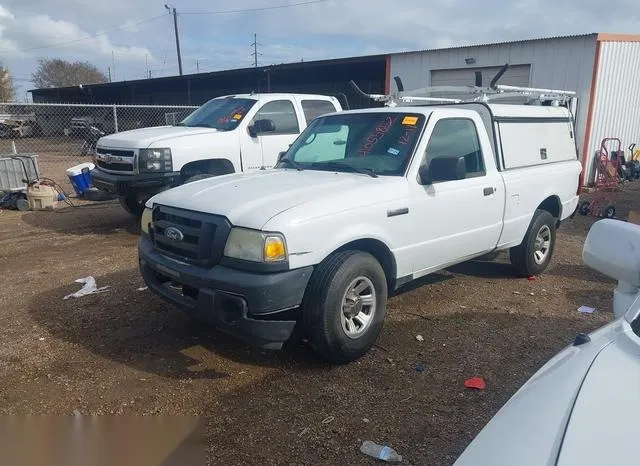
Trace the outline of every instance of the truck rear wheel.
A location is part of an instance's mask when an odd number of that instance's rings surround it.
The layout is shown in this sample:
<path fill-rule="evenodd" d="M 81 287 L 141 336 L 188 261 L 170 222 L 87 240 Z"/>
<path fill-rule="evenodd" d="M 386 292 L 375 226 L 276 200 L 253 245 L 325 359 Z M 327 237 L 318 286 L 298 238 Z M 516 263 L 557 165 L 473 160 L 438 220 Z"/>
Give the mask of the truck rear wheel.
<path fill-rule="evenodd" d="M 121 206 L 130 214 L 136 217 L 141 217 L 145 207 L 145 200 L 140 200 L 137 196 L 133 195 L 134 196 L 125 196 L 119 197 L 119 201 Z"/>
<path fill-rule="evenodd" d="M 550 262 L 554 251 L 556 238 L 556 231 L 555 227 L 557 219 L 545 210 L 536 210 L 528 230 L 522 243 L 510 250 L 510 260 L 519 275 L 526 276 L 539 275 L 545 270 Z"/>
<path fill-rule="evenodd" d="M 369 253 L 358 251 L 343 251 L 331 255 L 320 264 L 314 272 L 307 287 L 302 307 L 304 326 L 311 345 L 320 356 L 334 363 L 346 363 L 354 361 L 366 354 L 374 344 L 382 328 L 386 309 L 387 293 L 387 283 L 385 274 L 379 262 Z"/>

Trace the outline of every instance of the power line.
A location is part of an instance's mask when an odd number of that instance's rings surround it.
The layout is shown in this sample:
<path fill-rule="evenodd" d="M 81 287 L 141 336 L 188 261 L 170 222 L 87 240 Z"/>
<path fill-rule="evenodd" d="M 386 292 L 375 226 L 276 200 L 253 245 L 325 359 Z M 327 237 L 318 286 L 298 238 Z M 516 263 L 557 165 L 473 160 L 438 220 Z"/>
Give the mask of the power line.
<path fill-rule="evenodd" d="M 20 50 L 16 50 L 8 49 L 0 50 L 0 53 L 19 52 L 30 52 L 30 51 L 46 49 L 68 44 L 85 41 L 85 40 L 102 36 L 110 33 L 115 32 L 135 26 L 160 19 L 165 17 L 165 14 L 160 16 L 152 17 L 145 19 L 116 28 L 91 35 L 88 35 L 81 38 L 76 39 L 52 44 L 44 46 L 33 47 L 25 49 Z"/>
<path fill-rule="evenodd" d="M 330 0 L 310 0 L 308 1 L 274 6 L 253 8 L 236 10 L 229 10 L 207 11 L 184 11 L 179 14 L 204 15 L 213 15 L 224 14 L 241 13 L 262 11 L 280 9 L 313 4 L 322 3 Z"/>

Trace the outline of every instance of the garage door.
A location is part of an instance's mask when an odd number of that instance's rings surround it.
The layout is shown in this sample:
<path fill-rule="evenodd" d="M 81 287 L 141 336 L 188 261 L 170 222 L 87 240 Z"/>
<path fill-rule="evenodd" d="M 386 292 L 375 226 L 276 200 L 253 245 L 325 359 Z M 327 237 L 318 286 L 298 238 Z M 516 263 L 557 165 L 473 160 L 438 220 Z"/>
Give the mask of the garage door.
<path fill-rule="evenodd" d="M 436 70 L 431 70 L 431 86 L 470 86 L 475 84 L 475 71 L 481 71 L 483 80 L 481 85 L 488 86 L 492 78 L 497 74 L 501 67 L 485 67 L 483 68 L 468 68 L 458 69 Z M 530 65 L 516 65 L 509 67 L 498 83 L 506 85 L 528 87 L 530 79 Z M 448 94 L 445 97 L 462 97 Z M 438 96 L 445 96 L 445 94 L 438 94 Z M 507 100 L 502 100 L 500 102 L 507 102 Z"/>

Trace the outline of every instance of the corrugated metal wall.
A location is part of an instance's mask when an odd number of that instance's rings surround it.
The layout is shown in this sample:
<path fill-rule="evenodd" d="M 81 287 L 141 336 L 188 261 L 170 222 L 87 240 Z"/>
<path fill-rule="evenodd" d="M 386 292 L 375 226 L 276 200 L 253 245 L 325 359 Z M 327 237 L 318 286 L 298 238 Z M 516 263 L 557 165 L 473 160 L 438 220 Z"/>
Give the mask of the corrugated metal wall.
<path fill-rule="evenodd" d="M 449 49 L 393 54 L 391 58 L 391 77 L 398 75 L 402 78 L 406 90 L 415 89 L 430 85 L 431 70 L 486 67 L 506 64 L 531 64 L 531 75 L 530 86 L 537 87 L 571 90 L 578 92 L 579 99 L 577 121 L 577 140 L 580 153 L 584 142 L 586 122 L 596 48 L 596 34 L 546 39 Z M 469 66 L 465 63 L 465 58 L 475 58 L 475 63 Z"/>
<path fill-rule="evenodd" d="M 616 137 L 621 139 L 624 151 L 632 143 L 640 144 L 640 42 L 601 42 L 599 64 L 593 104 L 594 108 L 587 155 L 587 184 L 593 180 L 593 163 L 595 155 L 603 138 L 608 137 Z"/>

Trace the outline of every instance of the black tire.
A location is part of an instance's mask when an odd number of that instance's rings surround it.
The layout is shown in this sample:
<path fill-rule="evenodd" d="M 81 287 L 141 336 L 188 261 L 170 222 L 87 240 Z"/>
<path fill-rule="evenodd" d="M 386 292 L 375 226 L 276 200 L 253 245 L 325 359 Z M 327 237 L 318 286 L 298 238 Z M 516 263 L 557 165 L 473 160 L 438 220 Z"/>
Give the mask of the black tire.
<path fill-rule="evenodd" d="M 554 252 L 556 240 L 556 225 L 557 219 L 551 215 L 548 211 L 542 210 L 536 210 L 528 230 L 521 244 L 510 249 L 510 260 L 518 275 L 525 276 L 539 275 L 546 269 L 550 262 Z M 537 246 L 539 234 L 546 238 L 548 233 L 549 245 L 543 257 L 539 257 L 536 253 L 539 249 Z"/>
<path fill-rule="evenodd" d="M 16 207 L 18 211 L 27 211 L 31 210 L 30 207 L 29 201 L 26 199 L 18 199 L 16 202 Z"/>
<path fill-rule="evenodd" d="M 616 210 L 614 206 L 612 205 L 610 205 L 606 207 L 604 211 L 604 217 L 611 219 L 615 217 Z"/>
<path fill-rule="evenodd" d="M 125 196 L 119 197 L 119 201 L 121 206 L 130 214 L 137 218 L 141 217 L 145 207 L 144 206 L 145 201 L 139 199 L 137 196 L 133 195 L 134 196 Z"/>
<path fill-rule="evenodd" d="M 590 207 L 590 203 L 587 201 L 585 201 L 581 203 L 579 207 L 579 213 L 582 215 L 586 215 L 589 213 Z"/>
<path fill-rule="evenodd" d="M 329 256 L 316 268 L 308 284 L 302 305 L 303 321 L 305 332 L 308 336 L 310 344 L 319 356 L 333 363 L 342 364 L 355 361 L 365 355 L 375 343 L 382 328 L 386 310 L 387 292 L 387 283 L 384 271 L 380 264 L 371 254 L 360 251 L 342 251 Z M 373 315 L 369 323 L 358 336 L 350 337 L 343 327 L 343 315 L 342 303 L 350 285 L 356 280 L 364 279 L 361 283 L 371 283 L 375 291 L 375 305 Z M 354 310 L 360 305 L 356 302 Z"/>

